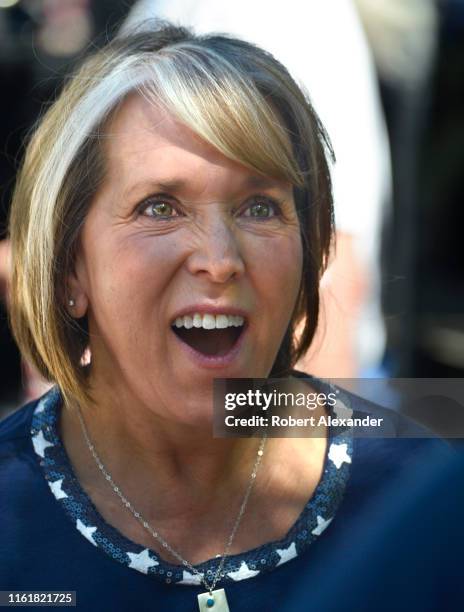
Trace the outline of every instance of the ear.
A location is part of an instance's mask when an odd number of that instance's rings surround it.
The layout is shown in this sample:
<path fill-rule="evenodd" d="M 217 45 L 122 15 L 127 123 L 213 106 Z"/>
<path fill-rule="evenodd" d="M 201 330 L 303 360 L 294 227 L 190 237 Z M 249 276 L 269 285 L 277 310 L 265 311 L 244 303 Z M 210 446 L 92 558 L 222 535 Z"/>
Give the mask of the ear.
<path fill-rule="evenodd" d="M 66 280 L 65 307 L 70 316 L 77 319 L 84 317 L 87 313 L 89 304 L 88 293 L 88 286 L 86 270 L 80 248 L 79 248 L 75 256 Z"/>

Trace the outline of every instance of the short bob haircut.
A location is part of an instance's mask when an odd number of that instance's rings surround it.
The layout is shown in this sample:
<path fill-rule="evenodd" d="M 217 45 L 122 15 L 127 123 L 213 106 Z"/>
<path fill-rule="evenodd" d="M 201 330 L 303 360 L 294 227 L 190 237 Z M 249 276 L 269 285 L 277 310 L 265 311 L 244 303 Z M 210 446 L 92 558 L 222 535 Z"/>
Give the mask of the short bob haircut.
<path fill-rule="evenodd" d="M 90 397 L 88 374 L 91 365 L 83 366 L 83 355 L 90 344 L 86 318 L 76 321 L 67 313 L 67 278 L 72 267 L 81 229 L 105 172 L 102 135 L 113 110 L 133 91 L 159 105 L 225 156 L 260 174 L 287 181 L 293 185 L 304 255 L 301 287 L 292 317 L 272 370 L 272 376 L 288 375 L 293 365 L 308 349 L 316 330 L 319 308 L 319 281 L 327 261 L 333 233 L 333 206 L 328 159 L 334 157 L 327 136 L 311 104 L 284 67 L 269 54 L 254 45 L 222 35 L 196 36 L 186 29 L 159 22 L 155 28 L 119 37 L 85 61 L 41 120 L 27 147 L 13 197 L 10 220 L 13 272 L 12 276 L 10 320 L 14 335 L 23 354 L 47 380 L 57 383 L 66 400 L 81 402 Z M 296 326 L 301 322 L 301 332 L 295 334 Z"/>

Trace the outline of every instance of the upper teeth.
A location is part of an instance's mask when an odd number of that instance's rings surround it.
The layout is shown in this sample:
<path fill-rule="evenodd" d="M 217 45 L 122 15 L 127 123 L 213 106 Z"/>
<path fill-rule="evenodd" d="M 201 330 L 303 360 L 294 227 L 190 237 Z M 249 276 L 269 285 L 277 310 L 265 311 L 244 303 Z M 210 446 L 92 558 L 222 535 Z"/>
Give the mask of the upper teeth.
<path fill-rule="evenodd" d="M 193 313 L 193 315 L 186 315 L 181 317 L 177 317 L 173 325 L 178 328 L 183 327 L 190 329 L 193 327 L 211 330 L 212 329 L 224 329 L 228 327 L 241 327 L 244 323 L 244 318 L 240 316 L 221 314 L 218 315 Z"/>

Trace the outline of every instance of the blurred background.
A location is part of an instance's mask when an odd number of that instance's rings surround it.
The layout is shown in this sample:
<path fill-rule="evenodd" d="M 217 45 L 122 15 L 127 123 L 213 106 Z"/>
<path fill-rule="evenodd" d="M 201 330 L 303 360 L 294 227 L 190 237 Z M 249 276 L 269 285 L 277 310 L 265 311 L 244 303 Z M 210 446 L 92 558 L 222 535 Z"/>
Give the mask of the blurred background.
<path fill-rule="evenodd" d="M 392 189 L 382 219 L 379 293 L 381 298 L 386 340 L 378 371 L 390 376 L 417 377 L 460 377 L 464 375 L 464 256 L 461 244 L 464 221 L 464 161 L 464 0 L 352 0 L 371 54 L 389 141 L 392 181 Z M 53 100 L 63 81 L 85 54 L 99 47 L 114 36 L 137 2 L 129 0 L 0 0 L 0 238 L 5 238 L 10 198 L 25 139 L 39 116 Z M 0 246 L 0 304 L 0 417 L 25 400 L 41 393 L 41 385 L 23 364 L 8 330 L 6 279 L 7 261 L 5 243 Z M 357 156 L 356 141 L 351 154 Z M 336 5 L 332 19 L 337 20 Z"/>

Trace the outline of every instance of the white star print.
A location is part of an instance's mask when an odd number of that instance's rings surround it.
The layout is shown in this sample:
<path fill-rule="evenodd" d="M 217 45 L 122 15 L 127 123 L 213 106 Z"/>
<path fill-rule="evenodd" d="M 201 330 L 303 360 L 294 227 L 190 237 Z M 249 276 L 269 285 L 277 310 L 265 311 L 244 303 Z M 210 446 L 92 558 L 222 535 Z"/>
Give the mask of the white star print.
<path fill-rule="evenodd" d="M 296 547 L 295 542 L 292 542 L 290 546 L 286 549 L 276 549 L 276 552 L 280 555 L 280 559 L 276 566 L 280 565 L 296 557 L 297 555 Z"/>
<path fill-rule="evenodd" d="M 44 411 L 45 405 L 46 403 L 45 398 L 42 398 L 39 402 L 35 410 L 35 414 L 38 414 Z"/>
<path fill-rule="evenodd" d="M 148 573 L 148 569 L 155 566 L 159 565 L 158 561 L 152 559 L 149 555 L 148 549 L 144 549 L 141 553 L 137 554 L 133 553 L 127 553 L 131 561 L 130 562 L 129 567 L 136 569 L 146 574 Z"/>
<path fill-rule="evenodd" d="M 56 498 L 57 499 L 67 498 L 69 496 L 62 490 L 61 486 L 62 488 L 63 479 L 62 479 L 52 482 L 48 482 L 49 485 L 52 492 Z"/>
<path fill-rule="evenodd" d="M 332 443 L 329 450 L 328 457 L 335 465 L 338 470 L 343 463 L 351 463 L 351 458 L 347 452 L 347 444 L 345 443 L 340 444 Z"/>
<path fill-rule="evenodd" d="M 329 519 L 326 520 L 322 517 L 318 515 L 317 518 L 317 527 L 316 527 L 310 532 L 313 534 L 318 536 L 322 534 L 322 532 L 326 529 L 333 519 L 333 517 Z"/>
<path fill-rule="evenodd" d="M 201 584 L 201 580 L 203 576 L 203 574 L 199 575 L 191 573 L 185 570 L 183 570 L 183 578 L 182 580 L 177 582 L 176 584 L 185 584 L 194 585 Z"/>
<path fill-rule="evenodd" d="M 238 581 L 249 578 L 253 577 L 259 574 L 259 571 L 255 570 L 249 569 L 245 561 L 242 561 L 239 570 L 232 572 L 228 572 L 228 576 L 232 578 L 234 581 Z"/>
<path fill-rule="evenodd" d="M 77 519 L 76 523 L 76 527 L 82 534 L 87 539 L 95 546 L 98 544 L 94 541 L 93 537 L 93 533 L 97 530 L 97 527 L 85 526 L 83 522 L 79 519 Z"/>
<path fill-rule="evenodd" d="M 41 430 L 39 433 L 32 437 L 33 444 L 35 451 L 40 457 L 44 458 L 44 453 L 47 448 L 53 446 L 53 444 L 46 440 Z"/>

